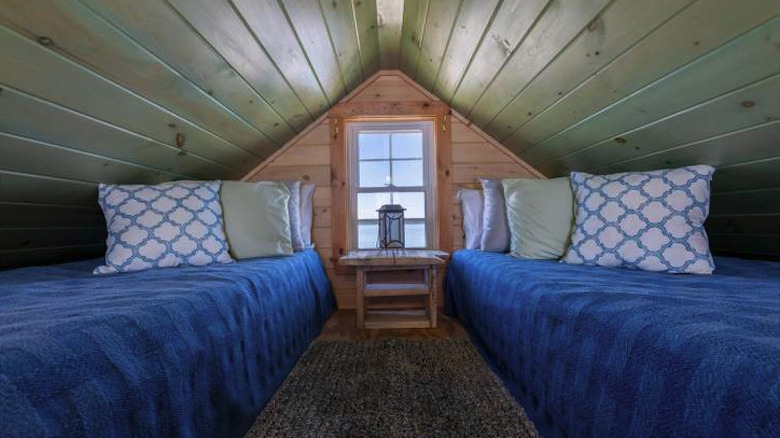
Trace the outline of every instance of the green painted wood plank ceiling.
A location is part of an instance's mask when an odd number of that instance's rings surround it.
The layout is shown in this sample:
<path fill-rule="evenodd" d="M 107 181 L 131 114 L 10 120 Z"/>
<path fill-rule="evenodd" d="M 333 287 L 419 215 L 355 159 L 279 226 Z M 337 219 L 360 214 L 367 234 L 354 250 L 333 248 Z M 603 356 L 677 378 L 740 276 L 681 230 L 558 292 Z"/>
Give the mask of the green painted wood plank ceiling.
<path fill-rule="evenodd" d="M 780 2 L 774 0 L 481 0 L 39 0 L 0 0 L 0 265 L 7 266 L 100 255 L 104 233 L 94 198 L 97 183 L 153 182 L 185 178 L 240 178 L 379 69 L 399 69 L 551 178 L 576 170 L 602 173 L 708 163 L 719 168 L 713 181 L 712 246 L 721 252 L 774 257 L 780 256 L 780 53 Z"/>

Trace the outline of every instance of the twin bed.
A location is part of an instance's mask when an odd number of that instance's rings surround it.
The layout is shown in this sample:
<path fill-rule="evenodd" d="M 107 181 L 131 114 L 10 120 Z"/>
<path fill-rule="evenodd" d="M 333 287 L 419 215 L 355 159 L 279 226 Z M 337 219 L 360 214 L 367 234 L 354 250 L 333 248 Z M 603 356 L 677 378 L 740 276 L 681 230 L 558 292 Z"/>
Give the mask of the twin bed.
<path fill-rule="evenodd" d="M 98 260 L 15 270 L 0 274 L 0 420 L 6 437 L 66 436 L 242 436 L 336 307 L 330 287 L 317 253 L 309 249 L 290 257 L 257 259 L 224 265 L 156 270 L 98 277 L 90 274 Z M 778 436 L 780 384 L 780 264 L 719 258 L 714 276 L 673 275 L 568 265 L 549 261 L 520 260 L 499 254 L 465 250 L 454 253 L 447 275 L 447 311 L 459 318 L 488 361 L 545 436 Z"/>
<path fill-rule="evenodd" d="M 329 283 L 316 252 L 309 249 L 289 257 L 254 259 L 228 264 L 155 270 L 97 277 L 91 273 L 100 260 L 15 270 L 0 274 L 0 421 L 3 437 L 72 436 L 209 436 L 232 437 L 243 435 L 336 307 Z"/>
<path fill-rule="evenodd" d="M 715 258 L 716 268 L 714 275 L 674 275 L 563 264 L 553 261 L 520 260 L 500 254 L 465 250 L 455 253 L 448 269 L 446 300 L 448 311 L 463 323 L 489 363 L 523 407 L 544 437 L 588 436 L 597 437 L 642 437 L 659 436 L 692 437 L 780 437 L 780 264 L 727 258 Z"/>

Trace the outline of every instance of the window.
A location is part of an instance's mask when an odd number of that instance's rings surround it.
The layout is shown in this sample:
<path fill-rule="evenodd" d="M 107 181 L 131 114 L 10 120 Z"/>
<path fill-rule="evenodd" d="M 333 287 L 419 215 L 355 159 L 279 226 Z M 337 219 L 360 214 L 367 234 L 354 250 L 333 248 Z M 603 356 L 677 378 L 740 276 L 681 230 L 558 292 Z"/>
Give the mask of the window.
<path fill-rule="evenodd" d="M 433 140 L 432 122 L 349 122 L 350 202 L 351 248 L 356 249 L 369 249 L 377 247 L 378 220 L 376 210 L 385 204 L 399 204 L 405 207 L 405 239 L 407 248 L 424 248 L 433 247 L 434 213 L 432 150 Z"/>

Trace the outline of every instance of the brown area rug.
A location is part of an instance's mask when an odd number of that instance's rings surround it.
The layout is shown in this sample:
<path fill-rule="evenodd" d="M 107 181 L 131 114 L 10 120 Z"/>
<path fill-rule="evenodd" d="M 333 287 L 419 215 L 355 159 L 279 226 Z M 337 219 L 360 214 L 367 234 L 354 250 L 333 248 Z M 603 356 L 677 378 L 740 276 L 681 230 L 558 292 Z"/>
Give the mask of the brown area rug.
<path fill-rule="evenodd" d="M 462 436 L 523 437 L 538 437 L 537 432 L 521 408 L 483 361 L 467 339 L 427 340 L 391 340 L 354 342 L 340 341 L 314 341 L 248 432 L 246 437 L 458 437 Z"/>

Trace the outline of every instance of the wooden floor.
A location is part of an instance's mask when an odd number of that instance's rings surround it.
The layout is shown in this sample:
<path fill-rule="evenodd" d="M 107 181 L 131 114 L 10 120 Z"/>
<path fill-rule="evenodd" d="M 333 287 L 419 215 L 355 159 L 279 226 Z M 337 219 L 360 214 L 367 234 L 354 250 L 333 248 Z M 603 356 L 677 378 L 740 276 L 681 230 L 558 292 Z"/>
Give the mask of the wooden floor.
<path fill-rule="evenodd" d="M 339 310 L 330 317 L 318 339 L 323 340 L 369 340 L 393 338 L 424 339 L 435 339 L 467 337 L 467 334 L 457 320 L 444 315 L 440 312 L 438 316 L 438 323 L 436 328 L 414 329 L 368 329 L 362 330 L 357 328 L 355 310 Z"/>

